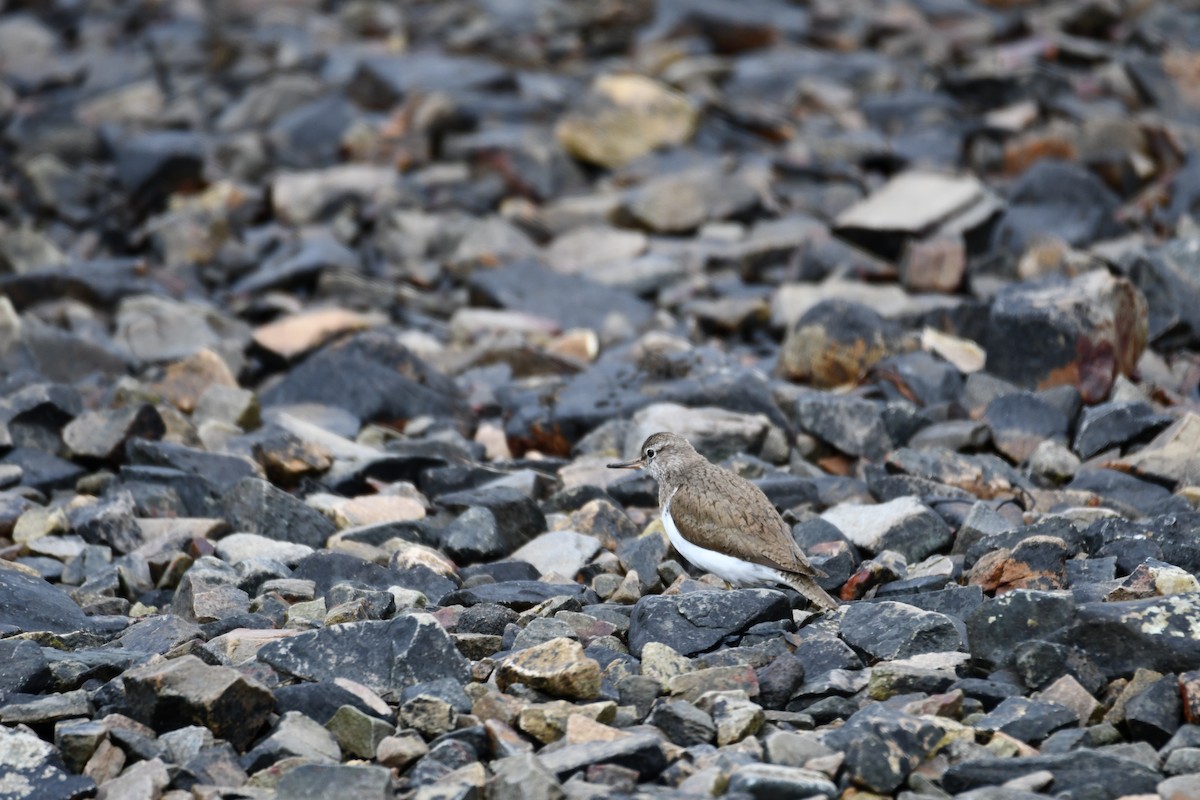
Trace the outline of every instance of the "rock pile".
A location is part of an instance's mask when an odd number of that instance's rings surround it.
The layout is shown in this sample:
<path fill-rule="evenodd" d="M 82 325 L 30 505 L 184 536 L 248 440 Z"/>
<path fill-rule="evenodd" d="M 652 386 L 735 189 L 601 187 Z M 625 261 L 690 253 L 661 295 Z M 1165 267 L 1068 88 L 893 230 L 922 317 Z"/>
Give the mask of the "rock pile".
<path fill-rule="evenodd" d="M 1200 12 L 1185 2 L 823 2 L 687 0 L 202 3 L 0 2 L 0 800 L 359 798 L 551 800 L 611 797 L 1200 798 L 1200 128 Z M 654 483 L 602 467 L 665 428 L 764 488 L 843 607 L 818 616 L 790 591 L 730 588 L 682 563 L 657 520 Z"/>

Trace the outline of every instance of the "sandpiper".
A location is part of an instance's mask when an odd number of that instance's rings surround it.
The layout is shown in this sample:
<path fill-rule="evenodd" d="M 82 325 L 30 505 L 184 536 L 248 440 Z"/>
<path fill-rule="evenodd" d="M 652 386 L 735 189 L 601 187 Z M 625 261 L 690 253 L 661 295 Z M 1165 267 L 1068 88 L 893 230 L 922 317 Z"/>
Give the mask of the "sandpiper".
<path fill-rule="evenodd" d="M 796 543 L 789 528 L 765 494 L 751 482 L 712 463 L 698 453 L 684 437 L 667 431 L 650 435 L 642 445 L 638 459 L 607 465 L 611 468 L 646 469 L 658 482 L 662 520 L 674 549 L 692 564 L 738 586 L 786 584 L 823 609 L 834 609 L 839 604 L 815 582 L 825 574 L 814 568 Z"/>

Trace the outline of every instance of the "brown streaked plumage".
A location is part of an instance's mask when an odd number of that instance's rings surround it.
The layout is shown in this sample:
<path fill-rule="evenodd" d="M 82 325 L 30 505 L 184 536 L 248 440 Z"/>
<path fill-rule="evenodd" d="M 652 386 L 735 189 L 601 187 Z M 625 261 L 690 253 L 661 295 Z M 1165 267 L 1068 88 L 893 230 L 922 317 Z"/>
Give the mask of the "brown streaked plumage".
<path fill-rule="evenodd" d="M 791 531 L 764 493 L 756 486 L 740 476 L 716 466 L 699 454 L 684 437 L 666 431 L 649 436 L 642 446 L 638 460 L 608 465 L 612 468 L 646 469 L 658 482 L 664 524 L 677 551 L 700 568 L 713 572 L 731 583 L 749 585 L 774 582 L 790 586 L 817 605 L 830 610 L 838 605 L 813 579 L 824 575 L 811 565 L 791 535 Z"/>

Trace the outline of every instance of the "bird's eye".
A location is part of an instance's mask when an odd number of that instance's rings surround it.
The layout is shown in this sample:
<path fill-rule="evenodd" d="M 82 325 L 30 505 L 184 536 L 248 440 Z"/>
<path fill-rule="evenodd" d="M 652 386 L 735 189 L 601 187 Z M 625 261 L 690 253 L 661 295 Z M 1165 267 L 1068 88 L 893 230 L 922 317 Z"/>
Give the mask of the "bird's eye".
<path fill-rule="evenodd" d="M 655 454 L 655 450 L 653 449 L 647 449 L 645 453 L 646 458 L 648 459 L 653 458 Z"/>

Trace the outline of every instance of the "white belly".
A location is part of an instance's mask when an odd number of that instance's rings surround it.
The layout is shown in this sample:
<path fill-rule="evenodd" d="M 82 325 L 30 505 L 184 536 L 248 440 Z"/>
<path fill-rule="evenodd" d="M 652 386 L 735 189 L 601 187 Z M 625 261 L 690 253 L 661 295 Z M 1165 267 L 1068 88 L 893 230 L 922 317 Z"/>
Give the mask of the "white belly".
<path fill-rule="evenodd" d="M 743 586 L 747 585 L 774 584 L 780 583 L 777 570 L 701 547 L 686 540 L 679 531 L 671 517 L 668 507 L 663 509 L 662 520 L 670 541 L 677 552 L 692 564 L 701 569 L 719 576 L 730 583 Z"/>

